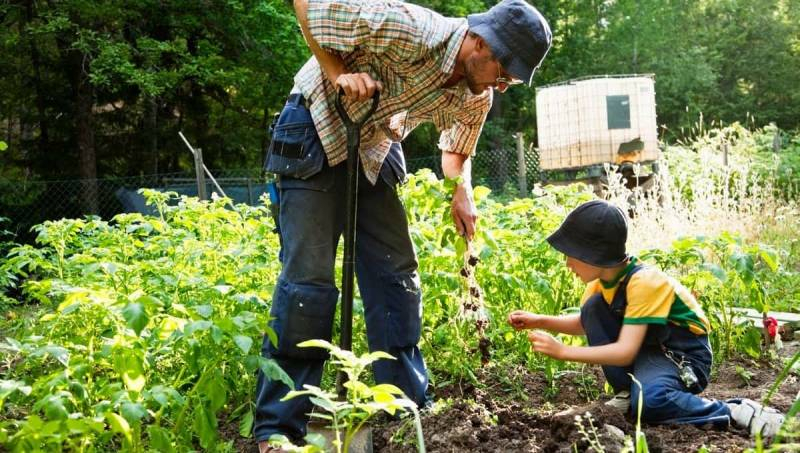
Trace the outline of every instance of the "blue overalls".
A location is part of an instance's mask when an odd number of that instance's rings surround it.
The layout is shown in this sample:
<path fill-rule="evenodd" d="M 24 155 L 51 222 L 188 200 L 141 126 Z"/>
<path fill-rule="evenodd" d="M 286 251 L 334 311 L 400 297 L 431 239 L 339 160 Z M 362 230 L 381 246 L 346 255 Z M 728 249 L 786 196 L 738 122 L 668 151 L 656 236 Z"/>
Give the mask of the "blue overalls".
<path fill-rule="evenodd" d="M 730 408 L 723 402 L 706 399 L 697 395 L 707 386 L 712 362 L 712 354 L 707 335 L 695 335 L 687 329 L 668 322 L 666 325 L 649 324 L 645 339 L 631 367 L 603 366 L 604 375 L 615 392 L 631 391 L 631 409 L 635 417 L 640 396 L 640 387 L 634 384 L 628 373 L 632 373 L 642 385 L 641 392 L 643 400 L 642 421 L 652 424 L 683 423 L 697 425 L 709 424 L 727 427 L 730 422 Z M 626 296 L 627 285 L 631 277 L 644 266 L 636 264 L 620 282 L 611 304 L 604 300 L 601 292 L 590 297 L 581 308 L 581 322 L 590 346 L 598 346 L 616 342 L 619 336 L 627 303 Z M 695 388 L 687 389 L 681 380 L 678 368 L 666 355 L 662 345 L 678 357 L 682 357 L 689 362 L 699 381 Z"/>
<path fill-rule="evenodd" d="M 280 205 L 279 223 L 282 240 L 281 258 L 283 266 L 273 295 L 270 324 L 278 336 L 278 347 L 274 347 L 265 335 L 261 354 L 275 360 L 293 380 L 297 389 L 301 390 L 304 384 L 319 385 L 327 352 L 318 348 L 298 348 L 295 344 L 310 339 L 331 340 L 334 314 L 339 294 L 333 277 L 337 245 L 344 228 L 346 182 L 347 171 L 345 162 L 330 168 L 310 114 L 301 95 L 292 94 L 274 126 L 267 170 L 279 173 Z M 400 144 L 394 143 L 384 163 L 379 180 L 373 186 L 361 171 L 358 198 L 356 256 L 356 275 L 364 308 L 368 345 L 371 351 L 386 351 L 398 360 L 380 360 L 372 365 L 376 382 L 394 384 L 420 406 L 425 405 L 428 380 L 424 360 L 417 346 L 421 331 L 422 309 L 418 265 L 409 234 L 405 211 L 396 191 L 396 185 L 405 179 L 405 165 Z M 285 384 L 269 380 L 260 372 L 257 385 L 254 434 L 257 441 L 267 440 L 272 434 L 283 434 L 295 440 L 303 439 L 312 405 L 307 397 L 280 402 L 290 389 Z"/>

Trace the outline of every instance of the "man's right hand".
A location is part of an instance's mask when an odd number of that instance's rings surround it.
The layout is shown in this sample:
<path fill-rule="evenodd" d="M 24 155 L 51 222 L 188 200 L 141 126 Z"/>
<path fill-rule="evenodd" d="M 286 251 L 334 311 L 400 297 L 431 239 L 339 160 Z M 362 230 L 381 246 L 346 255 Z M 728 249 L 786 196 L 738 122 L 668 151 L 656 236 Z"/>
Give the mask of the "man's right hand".
<path fill-rule="evenodd" d="M 335 85 L 337 89 L 340 87 L 344 90 L 345 96 L 354 101 L 365 101 L 371 98 L 376 90 L 380 92 L 383 88 L 381 82 L 375 80 L 367 73 L 345 73 L 340 75 L 336 78 Z"/>
<path fill-rule="evenodd" d="M 539 323 L 540 315 L 524 311 L 519 310 L 509 313 L 507 321 L 515 330 L 531 329 L 539 327 Z"/>

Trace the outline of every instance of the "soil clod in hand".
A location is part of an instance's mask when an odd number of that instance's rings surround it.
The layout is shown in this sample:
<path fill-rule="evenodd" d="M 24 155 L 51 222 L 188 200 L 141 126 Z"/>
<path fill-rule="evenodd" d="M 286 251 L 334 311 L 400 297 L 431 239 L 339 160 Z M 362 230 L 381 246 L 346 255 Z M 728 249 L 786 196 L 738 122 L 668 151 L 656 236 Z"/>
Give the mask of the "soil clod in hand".
<path fill-rule="evenodd" d="M 468 241 L 463 257 L 464 264 L 460 270 L 460 274 L 463 278 L 461 308 L 461 313 L 464 317 L 475 320 L 476 331 L 478 338 L 478 347 L 470 350 L 473 352 L 480 352 L 482 366 L 488 365 L 490 358 L 490 349 L 491 343 L 486 336 L 485 331 L 489 324 L 482 292 L 476 278 L 475 267 L 480 260 L 477 255 L 473 254 Z"/>
<path fill-rule="evenodd" d="M 479 348 L 481 356 L 481 362 L 483 366 L 487 365 L 490 361 L 491 354 L 490 351 L 491 343 L 489 339 L 484 336 L 479 339 Z"/>

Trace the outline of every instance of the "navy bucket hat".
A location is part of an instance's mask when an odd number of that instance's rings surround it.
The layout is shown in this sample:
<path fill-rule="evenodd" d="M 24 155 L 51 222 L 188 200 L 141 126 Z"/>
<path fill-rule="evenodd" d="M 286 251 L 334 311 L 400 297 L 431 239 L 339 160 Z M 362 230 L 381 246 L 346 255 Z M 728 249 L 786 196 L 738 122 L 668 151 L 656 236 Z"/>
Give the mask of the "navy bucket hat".
<path fill-rule="evenodd" d="M 551 246 L 566 255 L 595 266 L 602 267 L 613 267 L 622 263 L 628 258 L 625 247 L 627 239 L 627 219 L 621 209 L 605 201 L 596 200 L 582 204 L 571 212 L 557 230 L 551 235 L 547 239 Z"/>
<path fill-rule="evenodd" d="M 548 23 L 538 10 L 523 0 L 503 0 L 484 13 L 468 15 L 467 19 L 470 31 L 478 35 L 486 41 L 493 53 L 505 70 L 515 78 L 520 79 L 530 86 L 534 72 L 541 63 L 550 48 L 552 41 L 552 34 Z"/>

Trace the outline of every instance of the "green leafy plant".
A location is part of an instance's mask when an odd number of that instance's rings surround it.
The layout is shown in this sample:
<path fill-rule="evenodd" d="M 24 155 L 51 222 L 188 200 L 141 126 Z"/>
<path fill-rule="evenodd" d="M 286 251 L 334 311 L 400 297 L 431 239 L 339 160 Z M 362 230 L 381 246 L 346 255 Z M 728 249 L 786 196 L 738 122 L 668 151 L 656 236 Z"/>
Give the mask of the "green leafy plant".
<path fill-rule="evenodd" d="M 424 442 L 421 435 L 421 425 L 415 403 L 404 396 L 402 391 L 394 385 L 388 384 L 367 385 L 359 379 L 369 365 L 378 360 L 396 360 L 393 356 L 381 351 L 377 351 L 357 356 L 351 351 L 344 350 L 323 340 L 308 340 L 297 345 L 301 347 L 316 347 L 329 350 L 334 367 L 344 372 L 347 377 L 344 386 L 347 390 L 346 400 L 339 401 L 336 394 L 311 385 L 304 385 L 304 390 L 292 390 L 282 400 L 287 400 L 302 396 L 308 396 L 313 404 L 325 413 L 314 412 L 310 416 L 322 419 L 329 423 L 335 434 L 334 447 L 337 453 L 349 451 L 350 444 L 356 435 L 372 417 L 382 412 L 395 416 L 400 410 L 413 412 L 418 433 L 419 450 L 424 453 Z"/>
<path fill-rule="evenodd" d="M 626 443 L 623 452 L 630 453 L 649 453 L 649 448 L 645 434 L 641 427 L 641 416 L 643 408 L 642 384 L 636 379 L 634 375 L 629 373 L 629 375 L 638 388 L 639 394 L 636 415 L 637 416 L 635 434 L 633 440 Z"/>

